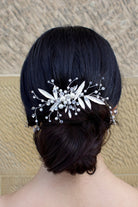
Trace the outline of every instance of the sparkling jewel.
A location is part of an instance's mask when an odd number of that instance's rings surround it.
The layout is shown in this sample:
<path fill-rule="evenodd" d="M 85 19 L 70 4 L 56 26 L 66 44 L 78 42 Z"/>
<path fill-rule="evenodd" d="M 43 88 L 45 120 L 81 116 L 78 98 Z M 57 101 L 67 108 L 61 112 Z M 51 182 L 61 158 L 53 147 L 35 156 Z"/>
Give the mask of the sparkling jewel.
<path fill-rule="evenodd" d="M 60 96 L 64 96 L 64 93 L 62 92 L 59 93 Z"/>
<path fill-rule="evenodd" d="M 74 87 L 71 87 L 70 90 L 71 92 L 74 91 Z"/>
<path fill-rule="evenodd" d="M 75 104 L 77 102 L 74 100 L 72 100 L 72 104 Z"/>
<path fill-rule="evenodd" d="M 58 107 L 61 109 L 63 109 L 64 105 L 63 104 L 59 104 Z"/>
<path fill-rule="evenodd" d="M 114 114 L 117 114 L 117 109 L 115 109 L 114 112 Z"/>
<path fill-rule="evenodd" d="M 72 92 L 70 95 L 71 98 L 74 98 L 75 96 L 74 92 L 73 94 Z"/>
<path fill-rule="evenodd" d="M 58 121 L 61 123 L 63 123 L 63 120 Z"/>
<path fill-rule="evenodd" d="M 32 118 L 36 117 L 35 116 L 35 114 L 32 114 Z"/>
<path fill-rule="evenodd" d="M 67 104 L 67 101 L 65 99 L 64 104 Z"/>
<path fill-rule="evenodd" d="M 35 113 L 32 114 L 32 117 L 36 119 L 35 121 L 36 123 L 38 122 L 36 114 L 36 110 L 39 109 L 37 110 L 43 111 L 43 108 L 41 108 L 45 105 L 50 105 L 50 104 L 55 102 L 53 109 L 51 111 L 53 112 L 54 110 L 57 111 L 57 115 L 55 118 L 55 120 L 59 120 L 60 123 L 63 123 L 63 120 L 58 119 L 63 115 L 59 113 L 58 109 L 63 109 L 65 106 L 65 113 L 70 109 L 75 110 L 75 115 L 79 115 L 78 114 L 77 112 L 81 111 L 81 107 L 83 106 L 79 103 L 82 95 L 83 96 L 86 98 L 84 100 L 87 106 L 90 101 L 84 95 L 84 93 L 86 93 L 88 88 L 90 87 L 94 87 L 96 86 L 100 87 L 93 91 L 97 95 L 94 95 L 93 99 L 92 99 L 95 103 L 95 101 L 94 97 L 103 101 L 104 102 L 105 100 L 109 100 L 109 97 L 104 98 L 101 96 L 100 90 L 105 90 L 105 87 L 103 87 L 101 81 L 98 85 L 98 83 L 96 83 L 93 85 L 92 84 L 94 82 L 90 81 L 89 82 L 89 86 L 84 91 L 82 90 L 84 87 L 84 82 L 82 83 L 80 89 L 78 86 L 78 85 L 71 87 L 70 88 L 71 83 L 67 86 L 67 90 L 64 90 L 64 91 L 54 84 L 53 93 L 52 95 L 47 92 L 43 90 L 44 93 L 47 98 L 49 98 L 47 101 L 47 102 L 43 99 L 38 98 L 32 89 L 31 93 L 33 93 L 33 97 L 35 100 L 35 98 L 46 104 L 39 104 L 39 107 L 34 107 L 34 106 L 30 109 L 35 110 Z M 117 110 L 114 110 L 112 114 L 112 108 L 109 104 L 108 106 L 110 110 L 113 122 L 115 122 L 114 119 L 115 117 L 112 115 L 117 113 Z M 51 82 L 48 80 L 47 82 L 49 83 L 54 83 L 54 79 L 51 79 Z M 45 116 L 45 119 L 48 119 L 49 117 L 50 116 Z M 73 82 L 71 78 L 70 77 L 69 82 L 72 82 Z M 76 100 L 74 100 L 74 96 L 76 96 L 77 94 Z M 104 80 L 104 76 L 100 79 Z M 76 94 L 74 93 L 75 89 L 77 93 Z M 79 78 L 77 77 L 74 79 L 76 80 Z M 80 108 L 75 107 L 78 106 L 79 106 L 80 104 Z M 49 119 L 49 122 L 53 121 Z M 77 90 L 77 86 L 79 89 L 80 90 Z M 99 100 L 99 104 L 101 103 Z M 80 100 L 79 98 L 80 96 Z M 78 97 L 78 101 L 77 99 Z M 58 89 L 60 90 L 57 90 Z M 98 104 L 98 101 L 97 102 Z M 68 114 L 69 116 L 69 113 Z"/>
<path fill-rule="evenodd" d="M 63 95 L 60 99 L 60 101 L 64 101 L 63 102 L 65 101 L 65 97 Z"/>

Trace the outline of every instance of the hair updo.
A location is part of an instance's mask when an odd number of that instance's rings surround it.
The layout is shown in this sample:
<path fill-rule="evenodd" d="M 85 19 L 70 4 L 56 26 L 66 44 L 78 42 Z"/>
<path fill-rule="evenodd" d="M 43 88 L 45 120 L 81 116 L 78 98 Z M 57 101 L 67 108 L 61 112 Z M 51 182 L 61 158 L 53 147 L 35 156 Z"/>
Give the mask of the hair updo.
<path fill-rule="evenodd" d="M 113 108 L 118 104 L 121 94 L 121 77 L 115 55 L 108 41 L 91 29 L 80 26 L 65 26 L 50 29 L 41 35 L 35 42 L 31 48 L 24 62 L 21 73 L 20 82 L 20 86 L 21 98 L 23 102 L 28 122 L 28 126 L 35 126 L 35 121 L 32 116 L 32 106 L 39 105 L 38 100 L 34 100 L 30 91 L 33 90 L 38 97 L 43 98 L 38 92 L 38 88 L 44 89 L 51 94 L 52 88 L 50 84 L 46 82 L 49 80 L 54 79 L 55 83 L 59 88 L 66 89 L 69 78 L 73 79 L 78 76 L 78 86 L 85 80 L 86 85 L 91 81 L 99 84 L 101 77 L 105 77 L 103 82 L 105 89 L 102 93 L 102 97 L 110 97 L 108 102 Z M 53 118 L 51 123 L 43 117 L 49 112 L 49 108 L 47 105 L 43 111 L 44 112 L 37 112 L 38 125 L 40 126 L 40 130 L 34 132 L 34 140 L 41 159 L 48 171 L 52 171 L 54 173 L 59 173 L 65 171 L 73 175 L 77 173 L 81 174 L 85 172 L 93 175 L 96 169 L 97 156 L 105 142 L 106 132 L 110 127 L 112 123 L 110 117 L 110 112 L 108 106 L 91 102 L 92 108 L 90 109 L 86 106 L 85 110 L 81 108 L 81 111 L 70 119 L 63 110 L 62 115 L 63 123 L 61 124 Z M 94 88 L 89 88 L 88 93 L 93 92 Z"/>

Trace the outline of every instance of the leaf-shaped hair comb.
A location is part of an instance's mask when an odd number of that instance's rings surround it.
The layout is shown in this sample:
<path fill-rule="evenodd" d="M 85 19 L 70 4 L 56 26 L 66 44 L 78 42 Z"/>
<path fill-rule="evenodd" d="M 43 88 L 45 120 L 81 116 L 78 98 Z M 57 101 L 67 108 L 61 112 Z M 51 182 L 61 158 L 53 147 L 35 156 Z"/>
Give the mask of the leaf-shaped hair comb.
<path fill-rule="evenodd" d="M 51 122 L 50 116 L 55 110 L 57 113 L 55 119 L 55 120 L 59 120 L 59 123 L 63 123 L 63 120 L 59 118 L 62 117 L 62 112 L 58 110 L 62 110 L 64 108 L 65 113 L 68 113 L 69 118 L 72 118 L 72 113 L 73 111 L 75 115 L 78 115 L 78 112 L 80 112 L 81 108 L 85 109 L 85 103 L 91 110 L 92 106 L 91 102 L 94 102 L 101 105 L 108 105 L 109 109 L 110 109 L 111 117 L 113 121 L 114 124 L 115 122 L 115 118 L 112 114 L 112 108 L 107 102 L 108 99 L 109 101 L 109 97 L 103 98 L 101 95 L 101 91 L 105 90 L 105 88 L 102 84 L 102 80 L 104 80 L 104 77 L 101 78 L 100 83 L 92 84 L 92 81 L 89 81 L 89 85 L 88 85 L 87 89 L 84 89 L 85 85 L 85 81 L 84 81 L 79 85 L 81 86 L 76 85 L 72 87 L 69 86 L 76 80 L 78 80 L 78 77 L 77 77 L 72 81 L 71 77 L 68 81 L 70 82 L 66 90 L 59 89 L 59 87 L 54 84 L 54 79 L 51 79 L 51 83 L 48 79 L 48 83 L 52 84 L 53 86 L 52 95 L 46 91 L 42 89 L 38 88 L 38 91 L 48 100 L 42 99 L 41 99 L 37 96 L 36 95 L 32 89 L 31 93 L 33 94 L 33 98 L 41 101 L 41 104 L 40 104 L 36 107 L 33 106 L 32 109 L 35 112 L 31 115 L 35 120 L 36 125 L 38 126 L 37 112 L 37 110 L 41 111 L 42 112 L 45 105 L 49 106 L 50 104 L 51 106 L 49 110 L 50 112 L 48 116 L 45 116 L 45 119 L 48 119 L 49 122 Z M 88 89 L 93 87 L 94 87 L 98 88 L 91 93 L 86 95 Z"/>

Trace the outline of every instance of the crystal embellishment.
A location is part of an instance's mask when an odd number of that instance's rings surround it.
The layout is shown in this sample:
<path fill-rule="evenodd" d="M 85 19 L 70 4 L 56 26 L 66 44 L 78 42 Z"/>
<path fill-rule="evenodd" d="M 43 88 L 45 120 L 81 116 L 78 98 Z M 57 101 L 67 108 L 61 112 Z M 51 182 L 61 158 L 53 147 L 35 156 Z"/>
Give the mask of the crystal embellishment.
<path fill-rule="evenodd" d="M 69 78 L 69 83 L 66 90 L 59 89 L 59 87 L 54 84 L 54 79 L 51 79 L 51 83 L 49 80 L 47 82 L 53 85 L 53 89 L 52 91 L 53 95 L 44 90 L 40 88 L 38 88 L 39 93 L 41 93 L 48 100 L 42 99 L 41 99 L 35 94 L 33 90 L 30 92 L 33 94 L 33 98 L 41 101 L 41 105 L 40 103 L 37 107 L 32 106 L 32 110 L 34 110 L 32 117 L 33 119 L 34 117 L 36 125 L 38 123 L 37 114 L 37 110 L 38 108 L 41 113 L 43 111 L 43 107 L 47 105 L 47 106 L 51 106 L 49 110 L 50 112 L 48 116 L 45 116 L 45 119 L 48 119 L 49 122 L 51 122 L 50 116 L 55 110 L 57 113 L 55 119 L 55 120 L 59 120 L 59 124 L 65 122 L 59 118 L 63 115 L 58 111 L 64 109 L 64 113 L 68 113 L 69 118 L 72 118 L 72 113 L 73 113 L 78 116 L 78 112 L 82 109 L 79 108 L 81 108 L 85 109 L 85 105 L 87 105 L 89 109 L 92 109 L 92 105 L 91 102 L 94 102 L 101 105 L 108 105 L 110 110 L 112 120 L 115 124 L 115 120 L 113 115 L 112 117 L 112 108 L 107 102 L 108 99 L 109 101 L 109 97 L 102 97 L 100 92 L 105 90 L 105 88 L 102 83 L 102 80 L 104 80 L 104 77 L 102 77 L 99 84 L 97 83 L 93 84 L 93 82 L 89 80 L 89 86 L 85 89 L 84 90 L 85 85 L 85 81 L 84 81 L 79 85 L 81 86 L 76 85 L 72 87 L 70 86 L 75 80 L 79 80 L 77 76 L 74 80 L 70 79 Z M 93 87 L 97 87 L 96 88 L 92 93 L 88 94 L 86 94 L 88 89 Z"/>

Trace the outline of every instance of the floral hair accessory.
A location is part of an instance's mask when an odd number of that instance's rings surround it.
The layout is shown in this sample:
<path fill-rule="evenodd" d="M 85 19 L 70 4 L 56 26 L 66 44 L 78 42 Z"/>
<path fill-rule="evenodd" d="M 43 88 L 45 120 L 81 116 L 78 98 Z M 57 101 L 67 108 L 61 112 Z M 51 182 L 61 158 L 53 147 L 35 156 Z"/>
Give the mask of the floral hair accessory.
<path fill-rule="evenodd" d="M 32 119 L 33 117 L 37 126 L 35 129 L 38 130 L 40 129 L 38 125 L 37 113 L 36 113 L 38 109 L 41 113 L 43 111 L 43 107 L 47 105 L 48 106 L 52 105 L 51 106 L 49 110 L 50 112 L 48 116 L 45 116 L 45 119 L 48 119 L 49 122 L 51 122 L 50 116 L 55 110 L 57 113 L 55 117 L 55 120 L 59 120 L 59 123 L 63 124 L 63 120 L 59 117 L 62 117 L 62 113 L 58 111 L 64 109 L 65 113 L 68 113 L 69 118 L 73 117 L 72 116 L 72 111 L 76 116 L 81 110 L 81 108 L 85 109 L 85 103 L 91 110 L 91 101 L 101 105 L 106 105 L 109 107 L 111 115 L 111 120 L 112 118 L 113 123 L 115 123 L 115 116 L 113 115 L 112 108 L 107 102 L 109 99 L 109 97 L 103 98 L 101 95 L 101 91 L 105 90 L 105 88 L 102 84 L 102 80 L 104 80 L 104 77 L 102 77 L 99 84 L 97 83 L 93 84 L 92 81 L 89 81 L 89 86 L 85 89 L 84 90 L 85 85 L 85 81 L 84 81 L 79 85 L 81 86 L 76 85 L 72 87 L 71 88 L 71 84 L 76 80 L 78 80 L 77 76 L 72 82 L 72 79 L 67 80 L 70 82 L 66 90 L 59 89 L 59 87 L 54 84 L 54 79 L 51 79 L 51 83 L 49 80 L 47 82 L 53 85 L 52 95 L 46 91 L 42 89 L 38 88 L 38 91 L 48 100 L 42 99 L 41 99 L 35 94 L 33 90 L 30 92 L 33 94 L 33 98 L 41 101 L 41 105 L 40 103 L 37 107 L 32 106 L 32 110 L 35 110 L 34 111 L 32 115 Z M 88 89 L 94 87 L 98 88 L 91 93 L 86 95 Z"/>

